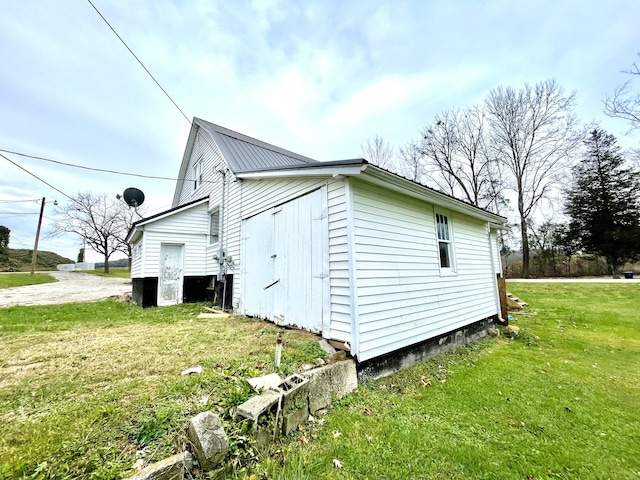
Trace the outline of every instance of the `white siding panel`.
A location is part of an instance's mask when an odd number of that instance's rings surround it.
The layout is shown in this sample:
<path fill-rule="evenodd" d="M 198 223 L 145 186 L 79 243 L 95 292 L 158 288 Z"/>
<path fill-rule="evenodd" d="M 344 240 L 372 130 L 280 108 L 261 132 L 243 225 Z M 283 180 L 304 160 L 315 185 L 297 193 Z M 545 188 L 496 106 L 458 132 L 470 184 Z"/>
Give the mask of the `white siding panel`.
<path fill-rule="evenodd" d="M 331 301 L 330 330 L 325 336 L 339 341 L 351 341 L 351 294 L 349 278 L 349 258 L 348 251 L 346 190 L 345 181 L 337 181 L 330 184 L 328 188 L 328 212 L 330 275 L 330 297 Z"/>
<path fill-rule="evenodd" d="M 205 203 L 145 225 L 144 236 L 145 246 L 144 253 L 144 270 L 140 273 L 145 277 L 158 277 L 159 271 L 160 247 L 161 243 L 178 244 L 184 244 L 184 276 L 196 276 L 205 275 L 205 257 L 208 228 L 207 204 Z"/>
<path fill-rule="evenodd" d="M 464 326 L 497 313 L 493 291 L 492 258 L 487 237 L 486 224 L 462 215 L 450 214 L 456 275 L 440 275 L 433 205 L 354 181 L 355 254 L 357 269 L 358 309 L 360 329 L 358 359 L 362 361 L 393 351 Z"/>
<path fill-rule="evenodd" d="M 132 252 L 131 267 L 130 278 L 143 278 L 144 252 L 144 235 L 139 241 L 132 245 Z"/>
<path fill-rule="evenodd" d="M 205 197 L 211 192 L 216 189 L 220 190 L 221 180 L 221 176 L 219 170 L 226 168 L 226 164 L 219 149 L 209 134 L 199 128 L 197 133 L 184 176 L 184 181 L 178 184 L 176 188 L 179 189 L 178 201 L 178 205 L 182 205 L 194 200 Z M 193 166 L 202 158 L 203 163 L 202 174 L 203 183 L 196 189 L 194 188 L 195 180 Z"/>

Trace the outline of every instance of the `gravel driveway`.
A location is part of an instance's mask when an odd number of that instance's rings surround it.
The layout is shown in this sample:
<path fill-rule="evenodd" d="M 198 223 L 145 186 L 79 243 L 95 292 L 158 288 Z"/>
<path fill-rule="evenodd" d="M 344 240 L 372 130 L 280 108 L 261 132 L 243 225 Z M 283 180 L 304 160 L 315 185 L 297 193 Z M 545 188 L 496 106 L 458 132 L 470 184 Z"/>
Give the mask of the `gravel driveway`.
<path fill-rule="evenodd" d="M 5 307 L 17 305 L 39 305 L 94 301 L 117 295 L 130 294 L 132 290 L 131 279 L 126 279 L 100 276 L 77 272 L 52 271 L 47 273 L 56 278 L 58 282 L 43 284 L 0 289 L 0 307 Z"/>

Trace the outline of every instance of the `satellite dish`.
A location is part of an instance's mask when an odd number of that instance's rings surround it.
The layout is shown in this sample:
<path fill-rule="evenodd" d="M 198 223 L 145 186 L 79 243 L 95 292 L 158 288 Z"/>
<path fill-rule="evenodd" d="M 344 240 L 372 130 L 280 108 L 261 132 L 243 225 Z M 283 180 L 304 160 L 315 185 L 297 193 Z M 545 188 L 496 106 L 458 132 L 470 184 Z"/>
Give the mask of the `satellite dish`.
<path fill-rule="evenodd" d="M 131 207 L 138 207 L 142 205 L 144 201 L 145 197 L 144 193 L 140 190 L 136 188 L 131 187 L 126 189 L 123 194 L 123 198 L 126 203 Z"/>

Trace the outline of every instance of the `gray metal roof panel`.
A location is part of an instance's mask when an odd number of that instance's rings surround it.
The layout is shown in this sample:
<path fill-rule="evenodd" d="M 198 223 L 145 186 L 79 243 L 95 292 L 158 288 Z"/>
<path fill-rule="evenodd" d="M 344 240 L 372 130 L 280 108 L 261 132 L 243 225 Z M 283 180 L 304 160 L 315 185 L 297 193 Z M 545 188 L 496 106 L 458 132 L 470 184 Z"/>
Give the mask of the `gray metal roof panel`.
<path fill-rule="evenodd" d="M 273 168 L 298 164 L 312 164 L 321 163 L 312 159 L 239 133 L 195 117 L 195 122 L 212 136 L 220 148 L 231 170 L 236 173 L 259 170 L 266 168 Z"/>

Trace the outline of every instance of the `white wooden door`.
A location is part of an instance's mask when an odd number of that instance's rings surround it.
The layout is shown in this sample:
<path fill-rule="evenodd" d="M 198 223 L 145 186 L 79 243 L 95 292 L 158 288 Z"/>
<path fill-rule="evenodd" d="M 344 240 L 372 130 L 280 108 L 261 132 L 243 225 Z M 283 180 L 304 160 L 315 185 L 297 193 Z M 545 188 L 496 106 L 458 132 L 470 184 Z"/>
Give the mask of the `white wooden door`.
<path fill-rule="evenodd" d="M 242 263 L 244 267 L 242 274 L 243 303 L 246 314 L 266 319 L 273 320 L 273 297 L 271 289 L 274 281 L 274 266 L 275 260 L 272 230 L 274 223 L 273 210 L 269 210 L 247 220 L 243 221 L 243 240 Z"/>
<path fill-rule="evenodd" d="M 162 306 L 182 303 L 183 267 L 183 256 L 184 245 L 168 244 L 162 244 L 160 250 L 160 264 L 157 305 Z"/>
<path fill-rule="evenodd" d="M 271 320 L 280 325 L 295 326 L 319 333 L 323 328 L 323 314 L 328 314 L 324 308 L 325 297 L 328 293 L 328 239 L 326 205 L 326 189 L 321 189 L 246 220 L 245 227 L 246 236 L 244 252 L 245 277 L 244 302 L 246 313 Z"/>

